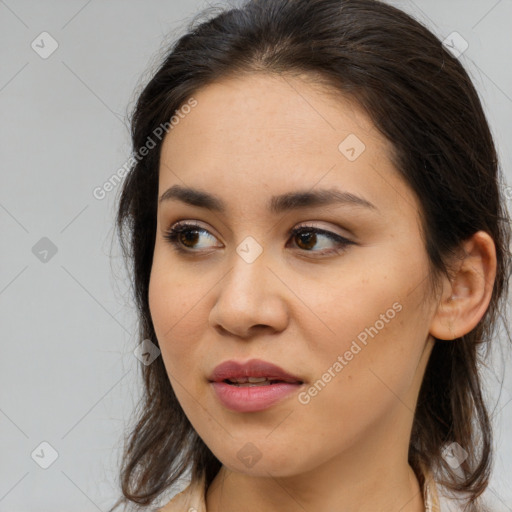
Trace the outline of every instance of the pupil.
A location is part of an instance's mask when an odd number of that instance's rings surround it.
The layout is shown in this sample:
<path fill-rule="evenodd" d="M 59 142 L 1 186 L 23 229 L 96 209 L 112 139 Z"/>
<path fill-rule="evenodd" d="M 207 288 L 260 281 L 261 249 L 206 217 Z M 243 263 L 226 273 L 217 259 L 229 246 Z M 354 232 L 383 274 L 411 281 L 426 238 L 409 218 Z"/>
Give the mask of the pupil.
<path fill-rule="evenodd" d="M 305 248 L 310 248 L 315 245 L 315 241 L 316 235 L 315 233 L 308 232 L 304 233 L 298 234 L 300 241 L 299 247 L 304 242 L 307 246 L 308 244 L 308 240 L 310 245 Z"/>
<path fill-rule="evenodd" d="M 184 244 L 187 245 L 186 240 L 193 242 L 189 245 L 193 245 L 195 244 L 193 243 L 198 241 L 196 240 L 198 235 L 197 231 L 186 231 L 188 232 L 184 232 L 180 235 L 182 235 L 182 241 L 184 241 Z M 183 239 L 186 239 L 185 242 Z"/>

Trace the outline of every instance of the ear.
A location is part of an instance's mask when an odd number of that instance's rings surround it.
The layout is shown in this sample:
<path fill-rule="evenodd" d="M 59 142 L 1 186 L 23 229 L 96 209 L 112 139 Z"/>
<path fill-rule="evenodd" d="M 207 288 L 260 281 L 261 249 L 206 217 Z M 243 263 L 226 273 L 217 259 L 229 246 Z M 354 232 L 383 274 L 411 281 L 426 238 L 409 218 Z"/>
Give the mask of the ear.
<path fill-rule="evenodd" d="M 453 273 L 450 279 L 444 278 L 443 289 L 438 306 L 431 323 L 430 334 L 436 338 L 446 340 L 452 340 L 468 333 L 475 327 L 484 315 L 489 305 L 496 275 L 496 252 L 493 240 L 487 232 L 479 231 L 463 243 L 460 249 L 460 257 L 454 257 L 452 264 Z"/>

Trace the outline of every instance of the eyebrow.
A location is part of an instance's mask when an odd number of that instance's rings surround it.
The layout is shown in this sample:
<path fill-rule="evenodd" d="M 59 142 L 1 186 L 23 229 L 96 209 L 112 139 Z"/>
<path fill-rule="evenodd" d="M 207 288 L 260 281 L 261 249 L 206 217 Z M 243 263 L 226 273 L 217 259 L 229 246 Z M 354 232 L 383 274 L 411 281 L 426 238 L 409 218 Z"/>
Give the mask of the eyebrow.
<path fill-rule="evenodd" d="M 356 206 L 379 211 L 378 208 L 366 199 L 345 191 L 341 191 L 335 188 L 328 189 L 318 189 L 313 191 L 307 190 L 301 190 L 271 197 L 268 204 L 269 211 L 274 214 L 279 214 L 287 211 L 338 204 Z M 189 187 L 185 187 L 178 185 L 173 185 L 164 192 L 159 199 L 159 204 L 172 200 L 177 200 L 190 205 L 195 206 L 222 213 L 226 212 L 226 203 L 219 197 L 201 190 Z"/>

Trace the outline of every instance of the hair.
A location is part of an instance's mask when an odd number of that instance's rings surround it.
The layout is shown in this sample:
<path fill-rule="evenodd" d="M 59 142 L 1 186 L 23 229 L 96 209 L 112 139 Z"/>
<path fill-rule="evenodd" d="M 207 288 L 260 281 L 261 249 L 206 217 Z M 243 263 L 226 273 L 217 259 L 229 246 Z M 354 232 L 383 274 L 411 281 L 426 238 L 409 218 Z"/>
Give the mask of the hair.
<path fill-rule="evenodd" d="M 449 257 L 472 235 L 481 229 L 491 236 L 496 247 L 497 271 L 489 307 L 473 331 L 452 341 L 435 341 L 419 394 L 409 446 L 409 462 L 424 487 L 422 468 L 437 469 L 438 483 L 467 496 L 467 510 L 478 510 L 479 498 L 488 485 L 493 459 L 491 419 L 484 400 L 480 365 L 487 355 L 478 349 L 498 339 L 497 321 L 505 312 L 511 266 L 510 251 L 510 220 L 501 186 L 503 182 L 493 139 L 478 94 L 462 65 L 430 30 L 402 11 L 378 0 L 250 0 L 200 20 L 206 9 L 187 26 L 188 32 L 173 43 L 138 98 L 130 119 L 133 151 L 143 147 L 157 127 L 167 123 L 186 101 L 201 88 L 224 78 L 261 73 L 306 77 L 346 98 L 354 100 L 391 144 L 393 164 L 418 199 L 425 247 L 431 271 L 429 281 L 435 284 L 440 276 L 449 274 Z M 142 368 L 144 392 L 133 428 L 125 439 L 120 479 L 123 496 L 114 504 L 150 505 L 190 470 L 192 481 L 205 480 L 205 492 L 222 465 L 191 426 L 175 395 L 161 357 Z M 158 345 L 148 305 L 148 290 L 155 240 L 160 150 L 163 138 L 143 158 L 133 159 L 121 191 L 116 221 L 125 263 L 129 266 L 138 317 L 139 337 Z M 443 448 L 456 442 L 469 453 L 458 470 L 452 469 L 443 456 Z"/>

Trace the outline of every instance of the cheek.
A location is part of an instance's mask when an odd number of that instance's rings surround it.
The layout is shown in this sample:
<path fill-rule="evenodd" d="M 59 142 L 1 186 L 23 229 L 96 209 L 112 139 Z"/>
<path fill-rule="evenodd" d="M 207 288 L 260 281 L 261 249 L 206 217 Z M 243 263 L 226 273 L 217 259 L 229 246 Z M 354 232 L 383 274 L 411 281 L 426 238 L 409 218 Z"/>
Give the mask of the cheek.
<path fill-rule="evenodd" d="M 157 272 L 152 272 L 148 296 L 151 315 L 162 358 L 172 389 L 185 414 L 194 425 L 201 419 L 189 416 L 198 408 L 197 401 L 204 390 L 199 386 L 197 361 L 199 361 L 198 346 L 192 341 L 200 336 L 194 331 L 203 327 L 197 316 L 199 310 L 193 307 L 197 300 L 188 299 L 183 293 L 179 293 L 174 281 L 172 283 L 167 279 Z"/>
<path fill-rule="evenodd" d="M 201 286 L 194 278 L 174 269 L 172 271 L 165 269 L 155 259 L 150 278 L 148 294 L 149 307 L 153 324 L 165 365 L 171 379 L 174 375 L 177 379 L 190 381 L 195 371 L 197 375 L 197 352 L 199 348 L 194 340 L 200 339 L 200 332 L 204 331 L 206 319 L 205 315 L 204 304 L 200 299 L 204 299 L 209 287 Z"/>
<path fill-rule="evenodd" d="M 293 431 L 295 439 L 308 439 L 308 453 L 314 453 L 317 461 L 328 459 L 334 451 L 342 451 L 364 439 L 381 426 L 390 423 L 390 418 L 409 416 L 415 408 L 408 398 L 415 381 L 416 372 L 423 345 L 422 337 L 406 326 L 416 315 L 410 304 L 404 304 L 403 309 L 395 314 L 393 319 L 377 332 L 369 328 L 360 338 L 340 335 L 335 339 L 323 337 L 313 349 L 315 356 L 312 362 L 317 370 L 309 386 L 300 396 L 290 420 L 274 431 L 272 437 L 277 446 L 277 438 L 285 445 L 290 442 L 285 433 Z M 359 325 L 355 325 L 353 320 L 342 322 L 338 320 L 339 327 L 355 332 L 359 330 Z M 373 319 L 369 327 L 374 325 L 373 316 L 369 314 L 368 319 Z M 298 453 L 296 463 L 300 464 L 301 458 Z M 396 422 L 396 429 L 401 423 Z"/>
<path fill-rule="evenodd" d="M 310 294 L 312 309 L 322 321 L 321 327 L 317 321 L 311 322 L 307 335 L 309 352 L 314 354 L 314 366 L 313 385 L 304 397 L 304 402 L 309 401 L 326 420 L 344 423 L 348 414 L 352 423 L 362 425 L 378 415 L 408 393 L 413 384 L 428 334 L 428 320 L 423 299 L 424 285 L 412 289 L 410 276 L 421 276 L 424 269 L 417 263 L 407 263 L 398 268 L 373 265 L 372 272 L 352 272 L 327 282 L 322 294 Z M 331 415 L 333 410 L 341 411 L 339 415 Z"/>

